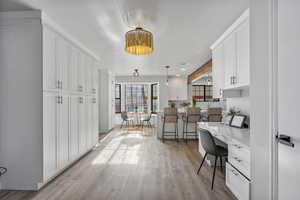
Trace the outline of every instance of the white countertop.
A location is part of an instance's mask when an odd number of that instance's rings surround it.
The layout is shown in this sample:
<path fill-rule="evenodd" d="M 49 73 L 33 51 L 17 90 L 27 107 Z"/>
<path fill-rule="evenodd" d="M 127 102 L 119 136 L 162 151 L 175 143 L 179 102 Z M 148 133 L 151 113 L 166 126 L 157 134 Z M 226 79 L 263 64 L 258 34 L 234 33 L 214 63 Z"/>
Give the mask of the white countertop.
<path fill-rule="evenodd" d="M 201 128 L 205 129 L 210 131 L 212 135 L 221 141 L 227 144 L 234 142 L 236 142 L 236 141 L 250 148 L 250 129 L 242 129 L 231 127 L 227 125 L 224 125 L 224 123 L 216 122 L 198 122 L 198 127 Z"/>

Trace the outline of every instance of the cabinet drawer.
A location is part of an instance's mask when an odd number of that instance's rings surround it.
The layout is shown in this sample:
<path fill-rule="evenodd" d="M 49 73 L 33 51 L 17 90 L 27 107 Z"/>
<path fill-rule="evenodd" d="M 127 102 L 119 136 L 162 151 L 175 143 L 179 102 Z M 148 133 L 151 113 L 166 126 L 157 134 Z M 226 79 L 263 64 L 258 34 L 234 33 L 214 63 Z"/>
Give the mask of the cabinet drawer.
<path fill-rule="evenodd" d="M 234 141 L 232 141 L 229 145 L 228 143 L 228 148 L 229 154 L 231 153 L 237 156 L 250 163 L 250 152 L 249 148 L 242 144 L 238 142 Z"/>
<path fill-rule="evenodd" d="M 241 174 L 228 163 L 226 163 L 226 185 L 239 200 L 249 200 L 250 198 L 250 182 Z"/>
<path fill-rule="evenodd" d="M 229 163 L 230 163 L 236 168 L 243 173 L 246 177 L 250 178 L 250 150 L 245 146 L 237 142 L 233 141 L 232 143 L 228 144 L 228 151 L 229 153 L 228 157 Z"/>
<path fill-rule="evenodd" d="M 250 178 L 250 162 L 249 162 L 242 157 L 241 157 L 238 155 L 231 153 L 228 157 L 228 159 L 229 163 L 233 165 L 236 168 L 248 178 Z"/>

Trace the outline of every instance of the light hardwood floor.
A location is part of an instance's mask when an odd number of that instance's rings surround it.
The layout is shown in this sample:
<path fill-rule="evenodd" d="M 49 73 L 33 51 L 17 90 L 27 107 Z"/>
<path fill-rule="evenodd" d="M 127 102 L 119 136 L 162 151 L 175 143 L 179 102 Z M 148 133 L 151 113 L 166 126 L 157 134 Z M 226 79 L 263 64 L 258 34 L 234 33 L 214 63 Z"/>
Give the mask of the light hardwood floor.
<path fill-rule="evenodd" d="M 8 191 L 0 191 L 0 200 L 52 200 L 56 199 L 77 200 L 81 199 L 94 200 L 106 200 L 110 199 L 121 200 L 138 200 L 142 199 L 157 200 L 162 199 L 179 200 L 188 199 L 213 200 L 217 199 L 224 200 L 235 199 L 229 190 L 225 186 L 224 174 L 217 170 L 214 190 L 210 191 L 212 169 L 205 164 L 198 176 L 196 172 L 202 158 L 198 152 L 197 140 L 191 141 L 188 143 L 168 140 L 163 143 L 156 138 L 155 131 L 150 129 L 144 132 L 133 130 L 125 130 L 115 129 L 102 141 L 98 147 L 38 192 Z"/>

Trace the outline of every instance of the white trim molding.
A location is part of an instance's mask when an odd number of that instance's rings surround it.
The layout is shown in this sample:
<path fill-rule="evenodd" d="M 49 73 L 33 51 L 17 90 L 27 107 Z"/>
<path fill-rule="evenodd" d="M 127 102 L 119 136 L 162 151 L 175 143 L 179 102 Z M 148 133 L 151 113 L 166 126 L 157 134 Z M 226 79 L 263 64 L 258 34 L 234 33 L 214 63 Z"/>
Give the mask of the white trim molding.
<path fill-rule="evenodd" d="M 250 14 L 249 8 L 247 9 L 243 12 L 243 13 L 229 28 L 214 42 L 210 47 L 211 50 L 215 49 L 220 43 L 234 31 L 236 30 L 236 28 L 246 20 L 249 18 L 249 14 Z"/>

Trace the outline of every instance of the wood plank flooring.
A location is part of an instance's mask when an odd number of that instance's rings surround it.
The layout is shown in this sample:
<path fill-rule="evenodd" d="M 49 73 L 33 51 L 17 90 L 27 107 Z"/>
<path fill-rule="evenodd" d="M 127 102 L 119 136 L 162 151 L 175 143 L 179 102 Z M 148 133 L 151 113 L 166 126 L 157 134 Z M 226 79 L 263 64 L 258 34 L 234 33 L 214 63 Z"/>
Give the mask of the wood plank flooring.
<path fill-rule="evenodd" d="M 210 190 L 212 171 L 210 167 L 205 164 L 199 175 L 195 174 L 202 158 L 198 152 L 198 145 L 196 140 L 186 143 L 182 141 L 178 143 L 176 141 L 168 140 L 163 143 L 156 138 L 155 130 L 149 129 L 143 132 L 136 130 L 125 130 L 115 129 L 100 143 L 98 147 L 38 192 L 16 191 L 0 191 L 0 200 L 81 200 L 85 199 L 90 200 L 107 200 L 111 199 L 118 200 L 138 200 L 142 199 L 149 200 L 188 200 L 192 199 L 203 200 L 226 200 L 235 199 L 229 190 L 225 186 L 224 174 L 217 170 L 216 175 L 214 190 Z"/>

